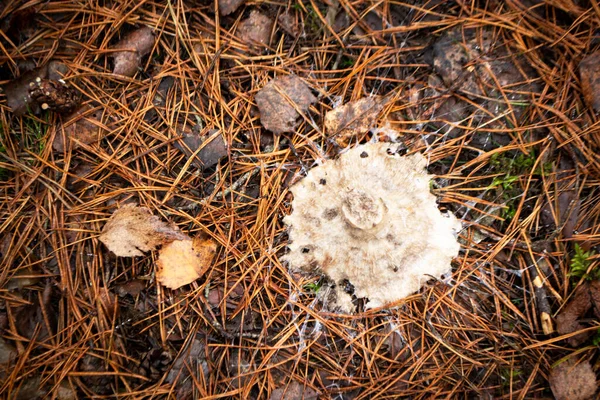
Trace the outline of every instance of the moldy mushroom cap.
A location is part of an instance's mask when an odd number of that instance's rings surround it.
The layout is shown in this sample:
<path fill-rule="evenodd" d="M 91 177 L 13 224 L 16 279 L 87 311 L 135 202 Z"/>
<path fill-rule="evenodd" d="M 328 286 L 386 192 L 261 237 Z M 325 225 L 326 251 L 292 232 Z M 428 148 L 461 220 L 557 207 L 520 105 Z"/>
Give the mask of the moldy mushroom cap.
<path fill-rule="evenodd" d="M 404 157 L 398 155 L 399 145 L 387 143 L 368 143 L 351 149 L 335 160 L 331 160 L 310 170 L 308 175 L 290 189 L 294 196 L 292 213 L 283 220 L 289 226 L 290 252 L 282 258 L 288 262 L 291 269 L 325 274 L 336 284 L 336 305 L 342 311 L 349 312 L 355 310 L 348 289 L 353 287 L 355 297 L 368 299 L 366 308 L 378 307 L 401 299 L 417 291 L 432 277 L 438 278 L 450 271 L 450 262 L 458 253 L 460 246 L 455 237 L 462 226 L 453 214 L 444 215 L 438 210 L 435 197 L 429 190 L 430 175 L 425 171 L 426 160 L 420 153 Z"/>

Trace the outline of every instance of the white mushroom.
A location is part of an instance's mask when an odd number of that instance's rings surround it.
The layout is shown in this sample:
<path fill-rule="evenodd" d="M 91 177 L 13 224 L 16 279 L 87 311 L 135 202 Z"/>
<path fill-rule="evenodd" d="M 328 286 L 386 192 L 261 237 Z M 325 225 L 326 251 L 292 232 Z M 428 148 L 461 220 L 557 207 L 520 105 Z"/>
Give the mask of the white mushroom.
<path fill-rule="evenodd" d="M 352 287 L 357 298 L 367 298 L 366 308 L 378 307 L 401 299 L 417 291 L 431 278 L 438 278 L 450 272 L 450 262 L 458 253 L 460 247 L 455 236 L 462 226 L 453 214 L 444 215 L 438 210 L 435 197 L 429 190 L 430 175 L 425 171 L 426 160 L 420 153 L 403 157 L 398 155 L 399 145 L 387 143 L 369 143 L 351 149 L 335 160 L 331 160 L 309 171 L 308 175 L 290 189 L 294 196 L 292 204 L 293 212 L 283 220 L 289 226 L 290 252 L 282 259 L 288 262 L 291 269 L 324 274 L 336 284 L 336 307 L 345 312 L 354 311 L 352 297 L 345 289 Z"/>

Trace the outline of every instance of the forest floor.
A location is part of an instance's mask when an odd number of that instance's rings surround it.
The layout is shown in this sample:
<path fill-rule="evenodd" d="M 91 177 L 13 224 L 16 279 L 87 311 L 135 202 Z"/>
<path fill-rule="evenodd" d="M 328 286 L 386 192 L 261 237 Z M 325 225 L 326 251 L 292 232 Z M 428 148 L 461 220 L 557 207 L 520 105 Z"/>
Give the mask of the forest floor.
<path fill-rule="evenodd" d="M 217 1 L 88 1 L 4 1 L 0 14 L 0 397 L 15 399 L 55 398 L 142 399 L 152 398 L 327 399 L 581 399 L 592 398 L 600 365 L 600 256 L 600 128 L 600 78 L 600 5 L 594 0 L 512 1 Z M 448 274 L 401 301 L 378 308 L 364 307 L 368 299 L 355 299 L 356 311 L 343 314 L 329 305 L 327 277 L 291 272 L 282 258 L 288 250 L 288 230 L 282 219 L 293 211 L 290 187 L 316 166 L 335 159 L 362 142 L 393 141 L 410 153 L 424 153 L 440 208 L 461 219 L 460 250 Z M 166 249 L 175 237 L 207 249 L 201 271 L 186 282 L 173 283 L 164 271 Z M 121 233 L 111 248 L 102 237 L 129 203 L 155 227 L 160 237 L 155 242 L 122 249 L 134 236 Z M 350 103 L 348 129 L 331 129 L 324 118 L 331 110 Z M 271 82 L 279 82 L 268 95 L 256 95 Z M 353 108 L 361 98 L 371 106 Z"/>

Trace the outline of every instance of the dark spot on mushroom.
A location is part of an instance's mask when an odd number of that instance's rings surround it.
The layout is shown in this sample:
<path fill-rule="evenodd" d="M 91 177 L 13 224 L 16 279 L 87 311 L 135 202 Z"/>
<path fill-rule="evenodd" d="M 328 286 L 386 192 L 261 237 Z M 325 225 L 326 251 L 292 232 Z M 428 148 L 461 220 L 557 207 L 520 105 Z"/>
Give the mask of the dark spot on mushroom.
<path fill-rule="evenodd" d="M 402 242 L 397 240 L 397 239 L 393 234 L 389 233 L 386 235 L 386 239 L 390 242 L 397 246 L 401 244 Z"/>
<path fill-rule="evenodd" d="M 407 154 L 408 150 L 409 149 L 403 148 L 399 148 L 395 150 L 391 149 L 393 148 L 388 148 L 387 150 L 386 148 L 386 153 L 390 156 L 403 156 Z"/>
<path fill-rule="evenodd" d="M 351 295 L 354 294 L 355 290 L 354 285 L 352 285 L 348 279 L 344 279 L 339 282 L 339 284 L 340 286 L 344 292 Z"/>
<path fill-rule="evenodd" d="M 326 209 L 323 213 L 323 218 L 327 220 L 331 220 L 338 216 L 338 211 L 334 208 L 329 208 L 331 209 Z"/>
<path fill-rule="evenodd" d="M 365 151 L 363 151 L 360 155 L 361 158 L 366 158 L 368 157 L 368 153 Z"/>
<path fill-rule="evenodd" d="M 327 182 L 326 179 L 322 178 L 319 180 L 319 183 L 322 185 L 326 185 Z"/>

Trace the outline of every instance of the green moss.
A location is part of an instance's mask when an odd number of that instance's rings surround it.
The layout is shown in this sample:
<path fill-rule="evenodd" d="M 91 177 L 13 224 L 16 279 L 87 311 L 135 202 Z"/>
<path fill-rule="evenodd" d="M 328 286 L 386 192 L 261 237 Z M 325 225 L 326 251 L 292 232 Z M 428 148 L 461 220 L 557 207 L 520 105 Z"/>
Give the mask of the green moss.
<path fill-rule="evenodd" d="M 586 252 L 576 243 L 574 246 L 574 254 L 571 258 L 569 276 L 578 280 L 582 278 L 587 280 L 591 280 L 600 279 L 600 269 L 595 269 L 589 272 L 587 272 L 591 264 L 590 258 L 594 255 L 594 251 L 590 251 Z"/>
<path fill-rule="evenodd" d="M 323 285 L 323 279 L 319 279 L 319 280 L 315 282 L 311 282 L 304 285 L 304 289 L 307 291 L 309 291 L 315 294 L 317 294 Z"/>
<path fill-rule="evenodd" d="M 27 116 L 24 116 L 24 123 L 23 142 L 26 148 L 30 151 L 37 154 L 41 154 L 45 150 L 50 115 L 48 112 L 44 112 L 39 118 L 30 112 Z"/>
<path fill-rule="evenodd" d="M 519 153 L 515 155 L 511 152 L 493 154 L 490 158 L 490 165 L 494 173 L 499 175 L 494 177 L 488 189 L 496 189 L 501 192 L 501 196 L 505 206 L 502 212 L 502 217 L 509 222 L 516 214 L 516 201 L 520 196 L 521 190 L 516 183 L 522 175 L 544 175 L 548 173 L 552 170 L 552 163 L 546 163 L 539 165 L 532 171 L 537 159 L 536 151 L 532 150 L 528 153 Z"/>

